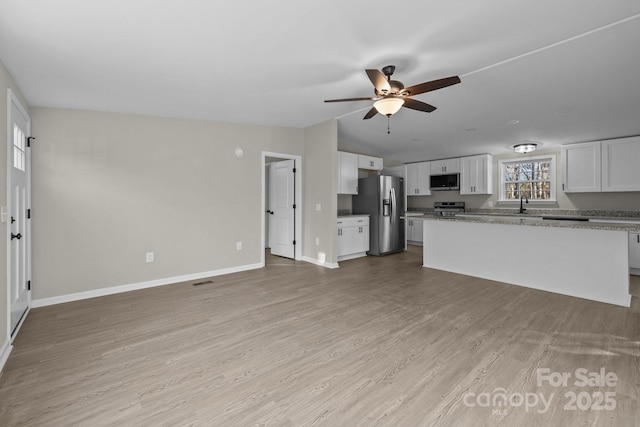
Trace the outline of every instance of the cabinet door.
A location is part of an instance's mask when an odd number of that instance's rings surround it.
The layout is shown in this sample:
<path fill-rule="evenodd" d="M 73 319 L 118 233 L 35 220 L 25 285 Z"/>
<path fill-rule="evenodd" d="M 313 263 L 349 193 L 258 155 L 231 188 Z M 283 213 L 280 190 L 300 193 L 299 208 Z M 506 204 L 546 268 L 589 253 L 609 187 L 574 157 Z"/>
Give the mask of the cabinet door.
<path fill-rule="evenodd" d="M 640 269 L 640 233 L 629 233 L 629 268 Z"/>
<path fill-rule="evenodd" d="M 421 220 L 414 220 L 413 222 L 412 233 L 413 233 L 412 238 L 413 241 L 422 243 L 423 241 L 423 221 Z"/>
<path fill-rule="evenodd" d="M 461 174 L 460 178 L 461 182 L 460 190 L 460 194 L 492 194 L 493 190 L 493 157 L 490 155 L 469 156 L 460 159 L 461 167 Z"/>
<path fill-rule="evenodd" d="M 627 191 L 640 191 L 640 137 L 633 137 L 602 141 L 602 191 L 606 192 Z"/>
<path fill-rule="evenodd" d="M 338 152 L 338 194 L 351 194 L 353 195 L 358 194 L 357 183 L 358 185 L 358 155 L 356 154 L 344 152 Z"/>
<path fill-rule="evenodd" d="M 337 233 L 337 256 L 342 256 L 346 254 L 348 249 L 347 246 L 347 240 L 345 236 L 344 235 L 344 227 L 338 226 Z"/>
<path fill-rule="evenodd" d="M 354 232 L 356 236 L 354 243 L 354 253 L 365 252 L 369 250 L 369 226 L 363 225 L 359 225 L 361 226 L 354 227 Z"/>
<path fill-rule="evenodd" d="M 407 196 L 412 196 L 418 194 L 418 163 L 412 164 L 406 164 L 406 192 Z"/>
<path fill-rule="evenodd" d="M 430 175 L 431 173 L 430 162 L 417 163 L 418 167 L 418 195 L 431 195 L 430 186 Z"/>
<path fill-rule="evenodd" d="M 355 248 L 356 246 L 357 232 L 357 227 L 348 226 L 346 227 L 338 227 L 338 252 L 337 256 L 342 256 L 352 254 L 356 252 Z"/>
<path fill-rule="evenodd" d="M 383 170 L 383 159 L 381 158 L 363 155 L 358 155 L 358 168 L 362 169 L 373 170 Z"/>
<path fill-rule="evenodd" d="M 455 158 L 453 159 L 448 159 L 444 161 L 445 163 L 445 172 L 449 174 L 456 173 L 460 173 L 461 171 L 461 163 L 459 158 Z"/>
<path fill-rule="evenodd" d="M 443 174 L 447 174 L 460 173 L 461 166 L 459 158 L 454 158 L 452 159 L 438 160 L 430 162 L 431 169 L 430 173 L 436 175 Z"/>
<path fill-rule="evenodd" d="M 562 177 L 563 175 L 562 188 L 564 192 L 601 192 L 601 142 L 595 142 L 566 145 L 561 147 Z"/>

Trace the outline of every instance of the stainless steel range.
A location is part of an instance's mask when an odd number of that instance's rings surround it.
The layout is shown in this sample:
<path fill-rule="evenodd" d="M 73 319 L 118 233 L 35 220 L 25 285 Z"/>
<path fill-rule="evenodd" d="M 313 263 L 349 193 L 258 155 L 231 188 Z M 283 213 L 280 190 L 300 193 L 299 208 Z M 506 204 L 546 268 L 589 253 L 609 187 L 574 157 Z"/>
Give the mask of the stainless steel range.
<path fill-rule="evenodd" d="M 455 216 L 456 213 L 465 213 L 465 202 L 434 202 L 434 214 L 437 216 Z"/>

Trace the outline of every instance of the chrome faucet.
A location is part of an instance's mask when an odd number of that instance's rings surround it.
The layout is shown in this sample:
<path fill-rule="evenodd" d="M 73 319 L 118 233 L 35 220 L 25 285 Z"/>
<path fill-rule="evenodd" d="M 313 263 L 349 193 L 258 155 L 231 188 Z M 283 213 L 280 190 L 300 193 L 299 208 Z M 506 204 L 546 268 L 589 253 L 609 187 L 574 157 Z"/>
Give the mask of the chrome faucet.
<path fill-rule="evenodd" d="M 523 206 L 522 199 L 523 201 L 523 197 L 528 205 L 529 202 L 527 196 L 523 195 L 520 198 L 520 207 L 519 212 L 520 214 L 524 214 L 526 210 Z"/>

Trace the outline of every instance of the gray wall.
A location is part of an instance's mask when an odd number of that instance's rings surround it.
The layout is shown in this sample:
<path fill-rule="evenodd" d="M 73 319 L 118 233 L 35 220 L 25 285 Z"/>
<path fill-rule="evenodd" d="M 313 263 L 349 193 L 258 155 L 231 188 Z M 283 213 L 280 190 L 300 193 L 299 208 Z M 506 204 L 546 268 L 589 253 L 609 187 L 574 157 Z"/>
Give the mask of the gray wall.
<path fill-rule="evenodd" d="M 216 270 L 258 264 L 261 259 L 261 152 L 269 151 L 303 156 L 304 200 L 326 201 L 335 184 L 309 182 L 335 168 L 336 125 L 328 122 L 310 130 L 150 117 L 76 110 L 32 108 L 33 132 L 38 139 L 33 154 L 33 236 L 33 297 L 37 299 Z M 304 236 L 333 236 L 333 228 L 328 228 L 336 209 L 311 213 L 306 205 L 303 212 Z M 316 257 L 306 238 L 302 249 L 305 256 Z M 323 248 L 331 259 L 336 259 L 331 250 L 333 243 L 325 242 Z M 154 263 L 145 263 L 145 252 L 155 252 Z M 234 149 L 241 146 L 245 154 L 237 158 Z M 243 251 L 236 251 L 236 241 L 243 241 Z"/>
<path fill-rule="evenodd" d="M 22 105 L 29 112 L 27 104 L 4 65 L 0 60 L 0 92 L 2 95 L 2 102 L 0 102 L 0 129 L 2 133 L 0 148 L 0 204 L 5 207 L 8 199 L 7 190 L 7 142 L 7 118 L 8 114 L 7 107 L 7 89 L 11 89 L 15 95 L 19 98 Z M 10 336 L 8 316 L 8 302 L 7 297 L 8 283 L 6 271 L 7 263 L 7 248 L 6 243 L 8 240 L 7 229 L 7 224 L 1 224 L 0 229 L 0 263 L 5 266 L 0 274 L 0 352 L 4 349 L 5 345 L 8 341 Z"/>
<path fill-rule="evenodd" d="M 336 197 L 337 181 L 337 120 L 330 120 L 305 129 L 305 146 L 304 175 L 305 179 L 304 210 L 305 218 L 303 255 L 313 259 L 324 260 L 328 263 L 337 263 L 337 240 L 336 236 L 337 218 L 337 201 Z M 321 211 L 316 210 L 316 204 L 320 205 Z M 320 240 L 316 245 L 316 238 Z"/>

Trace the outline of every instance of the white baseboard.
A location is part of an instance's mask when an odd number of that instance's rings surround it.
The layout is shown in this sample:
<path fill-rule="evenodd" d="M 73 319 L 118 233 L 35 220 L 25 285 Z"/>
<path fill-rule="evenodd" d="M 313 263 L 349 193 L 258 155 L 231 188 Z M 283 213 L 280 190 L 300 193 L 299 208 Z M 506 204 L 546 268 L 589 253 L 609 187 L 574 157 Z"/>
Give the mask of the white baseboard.
<path fill-rule="evenodd" d="M 7 361 L 10 353 L 12 349 L 12 344 L 11 346 L 10 340 L 6 339 L 4 343 L 0 349 L 0 371 L 1 373 Z"/>
<path fill-rule="evenodd" d="M 334 269 L 339 267 L 338 263 L 330 263 L 325 261 L 321 261 L 317 259 L 309 257 L 303 256 L 300 260 L 307 262 L 324 267 Z"/>
<path fill-rule="evenodd" d="M 640 269 L 630 268 L 630 274 L 632 275 L 636 275 L 640 276 Z"/>
<path fill-rule="evenodd" d="M 115 294 L 154 287 L 217 276 L 256 269 L 264 267 L 262 263 L 252 264 L 198 273 L 172 277 L 137 283 L 116 286 L 81 292 L 46 298 L 34 299 L 32 302 L 32 308 L 42 307 L 52 305 Z"/>

